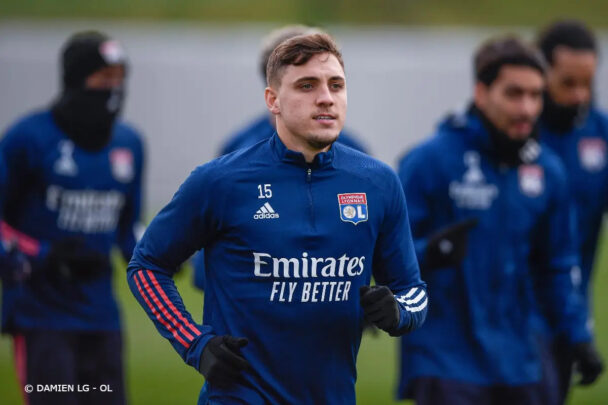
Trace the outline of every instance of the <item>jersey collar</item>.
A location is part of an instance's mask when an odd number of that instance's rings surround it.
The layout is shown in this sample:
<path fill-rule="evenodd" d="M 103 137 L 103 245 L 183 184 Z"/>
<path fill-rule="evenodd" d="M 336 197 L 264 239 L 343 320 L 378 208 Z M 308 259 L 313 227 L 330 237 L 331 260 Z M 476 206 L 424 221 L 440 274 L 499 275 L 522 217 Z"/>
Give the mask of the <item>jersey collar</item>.
<path fill-rule="evenodd" d="M 275 130 L 275 132 L 269 141 L 272 151 L 276 158 L 280 161 L 294 164 L 305 167 L 321 168 L 329 166 L 332 164 L 334 157 L 335 149 L 333 144 L 327 152 L 318 153 L 311 164 L 306 163 L 303 153 L 293 151 L 287 148 L 281 140 Z"/>

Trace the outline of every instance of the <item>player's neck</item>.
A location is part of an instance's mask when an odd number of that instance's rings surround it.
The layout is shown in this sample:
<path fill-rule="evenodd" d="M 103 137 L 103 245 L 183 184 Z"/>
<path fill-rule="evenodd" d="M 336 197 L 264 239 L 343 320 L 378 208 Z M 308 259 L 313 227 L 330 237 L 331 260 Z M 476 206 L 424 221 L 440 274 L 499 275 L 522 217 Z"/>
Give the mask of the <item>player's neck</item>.
<path fill-rule="evenodd" d="M 297 136 L 293 134 L 282 125 L 277 122 L 277 133 L 280 139 L 283 143 L 287 149 L 297 152 L 302 153 L 307 163 L 312 163 L 316 155 L 323 152 L 326 152 L 330 149 L 331 145 L 329 145 L 321 149 L 312 148 L 311 145 L 304 140 Z"/>

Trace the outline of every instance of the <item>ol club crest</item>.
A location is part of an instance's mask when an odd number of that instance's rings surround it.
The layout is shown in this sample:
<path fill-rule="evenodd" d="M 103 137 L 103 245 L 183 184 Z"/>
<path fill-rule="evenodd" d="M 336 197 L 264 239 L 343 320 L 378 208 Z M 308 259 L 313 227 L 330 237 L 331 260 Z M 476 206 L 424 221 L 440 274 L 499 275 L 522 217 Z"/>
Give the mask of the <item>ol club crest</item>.
<path fill-rule="evenodd" d="M 366 193 L 347 193 L 345 194 L 338 194 L 339 209 L 340 215 L 340 219 L 345 222 L 350 222 L 356 225 L 360 222 L 365 222 L 368 218 L 368 211 Z"/>
<path fill-rule="evenodd" d="M 578 144 L 579 159 L 584 169 L 590 172 L 597 172 L 602 170 L 606 164 L 606 144 L 604 140 L 600 138 L 582 138 Z"/>
<path fill-rule="evenodd" d="M 538 165 L 522 165 L 519 169 L 519 183 L 521 191 L 526 195 L 530 197 L 536 197 L 540 195 L 544 190 L 544 172 L 542 167 Z"/>
<path fill-rule="evenodd" d="M 112 173 L 115 179 L 123 183 L 128 183 L 133 179 L 134 175 L 134 160 L 132 152 L 126 148 L 114 148 L 110 153 L 110 160 Z"/>

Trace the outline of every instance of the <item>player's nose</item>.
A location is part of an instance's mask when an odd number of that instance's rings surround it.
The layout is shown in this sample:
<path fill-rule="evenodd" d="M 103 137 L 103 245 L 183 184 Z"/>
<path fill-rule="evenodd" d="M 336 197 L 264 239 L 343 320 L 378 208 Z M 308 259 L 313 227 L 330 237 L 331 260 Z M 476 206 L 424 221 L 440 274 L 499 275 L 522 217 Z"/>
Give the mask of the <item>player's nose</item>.
<path fill-rule="evenodd" d="M 333 95 L 328 85 L 322 85 L 324 86 L 320 86 L 317 94 L 317 98 L 316 101 L 318 105 L 333 105 L 334 101 L 333 99 Z"/>

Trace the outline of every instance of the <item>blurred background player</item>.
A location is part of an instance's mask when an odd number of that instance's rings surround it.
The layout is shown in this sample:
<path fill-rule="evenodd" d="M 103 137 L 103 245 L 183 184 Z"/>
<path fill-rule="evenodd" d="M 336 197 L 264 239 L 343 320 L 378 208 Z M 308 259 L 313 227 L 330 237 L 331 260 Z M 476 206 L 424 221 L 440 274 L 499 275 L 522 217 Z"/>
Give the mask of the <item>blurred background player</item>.
<path fill-rule="evenodd" d="M 560 157 L 567 172 L 570 190 L 576 209 L 578 230 L 577 239 L 580 264 L 572 275 L 584 296 L 585 304 L 589 306 L 589 327 L 592 328 L 591 287 L 592 273 L 602 219 L 608 203 L 608 173 L 607 156 L 608 134 L 608 117 L 595 106 L 593 95 L 593 87 L 598 60 L 598 48 L 594 34 L 579 21 L 558 21 L 545 28 L 540 34 L 537 40 L 538 45 L 548 63 L 547 82 L 544 107 L 540 120 L 541 140 Z M 570 384 L 573 360 L 569 351 L 564 349 L 566 343 L 556 338 L 551 351 L 554 358 L 550 366 L 546 367 L 546 372 L 556 371 L 558 386 L 555 391 L 560 404 L 565 401 Z M 589 373 L 589 378 L 582 379 L 579 383 L 586 385 L 595 381 L 594 374 Z M 590 364 L 597 373 L 602 369 L 602 363 Z M 589 353 L 590 359 L 600 360 L 596 353 Z"/>
<path fill-rule="evenodd" d="M 128 272 L 129 287 L 161 334 L 168 339 L 185 362 L 201 372 L 206 379 L 198 404 L 228 403 L 267 404 L 355 404 L 356 356 L 360 345 L 363 317 L 395 337 L 420 327 L 425 317 L 428 299 L 419 271 L 408 223 L 404 195 L 396 174 L 386 165 L 358 151 L 335 142 L 343 126 L 347 109 L 347 90 L 342 57 L 330 35 L 317 33 L 290 38 L 274 49 L 268 64 L 268 86 L 265 91 L 266 106 L 276 118 L 277 132 L 267 140 L 216 159 L 195 169 L 163 210 L 154 218 L 135 250 Z M 186 309 L 172 279 L 180 264 L 203 246 L 206 250 L 207 270 L 203 325 L 195 323 Z M 378 285 L 369 287 L 372 272 Z"/>
<path fill-rule="evenodd" d="M 543 60 L 537 52 L 517 39 L 508 37 L 487 42 L 476 52 L 474 61 L 475 75 L 474 102 L 465 114 L 450 117 L 440 124 L 434 136 L 407 154 L 398 167 L 407 199 L 413 235 L 421 268 L 434 300 L 424 327 L 402 338 L 401 377 L 398 395 L 402 398 L 414 398 L 418 404 L 541 404 L 540 391 L 541 367 L 535 340 L 528 326 L 533 306 L 532 279 L 528 262 L 534 254 L 543 265 L 542 279 L 549 292 L 546 297 L 551 319 L 568 343 L 567 349 L 578 363 L 591 361 L 580 352 L 591 343 L 591 335 L 585 326 L 586 316 L 581 300 L 570 280 L 570 270 L 578 265 L 573 233 L 565 172 L 557 157 L 537 144 L 536 122 L 542 108 L 542 94 L 545 84 Z M 583 377 L 589 378 L 586 367 L 582 367 Z"/>
<path fill-rule="evenodd" d="M 7 185 L 3 236 L 17 239 L 31 262 L 32 272 L 28 279 L 18 284 L 3 283 L 3 330 L 13 336 L 17 349 L 17 374 L 23 384 L 88 384 L 92 387 L 107 383 L 113 392 L 91 392 L 32 393 L 28 395 L 29 404 L 121 404 L 125 402 L 119 311 L 112 291 L 110 250 L 117 245 L 125 259 L 129 260 L 136 242 L 135 229 L 140 213 L 143 158 L 142 141 L 134 129 L 116 120 L 123 106 L 127 65 L 123 49 L 117 42 L 99 32 L 81 32 L 69 38 L 62 49 L 62 92 L 49 109 L 27 115 L 12 126 L 0 142 L 0 151 L 7 162 Z"/>
<path fill-rule="evenodd" d="M 219 155 L 223 155 L 237 150 L 242 148 L 251 146 L 263 140 L 270 138 L 275 133 L 275 117 L 266 111 L 262 114 L 246 127 L 231 135 L 221 148 Z M 282 42 L 295 36 L 308 34 L 322 32 L 320 29 L 303 25 L 289 25 L 273 31 L 264 39 L 260 55 L 259 66 L 264 85 L 266 85 L 266 67 L 270 56 L 273 50 Z M 193 259 L 194 275 L 194 282 L 197 287 L 204 290 L 205 281 L 204 272 L 204 252 L 202 251 L 195 255 Z M 349 132 L 342 130 L 337 141 L 345 145 L 365 153 L 369 153 L 365 147 L 352 135 Z"/>

